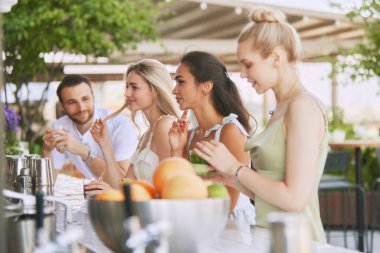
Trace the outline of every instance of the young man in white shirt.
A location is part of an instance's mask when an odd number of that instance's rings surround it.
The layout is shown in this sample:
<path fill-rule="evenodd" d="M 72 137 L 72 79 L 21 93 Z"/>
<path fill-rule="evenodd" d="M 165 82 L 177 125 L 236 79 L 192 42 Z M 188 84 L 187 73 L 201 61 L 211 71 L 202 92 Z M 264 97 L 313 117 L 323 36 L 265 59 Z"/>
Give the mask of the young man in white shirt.
<path fill-rule="evenodd" d="M 48 129 L 43 136 L 43 145 L 42 156 L 52 158 L 53 167 L 55 172 L 62 168 L 66 160 L 70 160 L 81 173 L 88 179 L 101 178 L 108 183 L 109 177 L 100 147 L 98 145 L 92 137 L 90 130 L 94 121 L 99 118 L 103 118 L 109 114 L 106 110 L 94 108 L 94 96 L 90 81 L 86 77 L 79 75 L 66 75 L 58 87 L 57 92 L 61 108 L 66 114 L 66 115 L 54 121 L 52 125 L 52 129 Z M 130 163 L 129 160 L 137 147 L 138 141 L 136 134 L 129 120 L 123 116 L 120 115 L 107 121 L 113 152 L 122 171 L 126 171 Z"/>

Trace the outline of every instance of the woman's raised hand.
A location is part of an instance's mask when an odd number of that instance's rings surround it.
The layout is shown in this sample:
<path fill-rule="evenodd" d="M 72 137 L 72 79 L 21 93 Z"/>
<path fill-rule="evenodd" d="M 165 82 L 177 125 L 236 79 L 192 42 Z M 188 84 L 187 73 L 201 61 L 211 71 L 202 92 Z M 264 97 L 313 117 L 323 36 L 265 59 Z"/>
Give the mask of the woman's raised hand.
<path fill-rule="evenodd" d="M 107 125 L 103 119 L 97 119 L 91 128 L 90 132 L 95 141 L 99 144 L 98 145 L 102 146 L 108 142 L 109 141 L 109 137 Z"/>
<path fill-rule="evenodd" d="M 205 141 L 197 142 L 194 150 L 200 157 L 204 159 L 213 167 L 224 176 L 235 176 L 236 170 L 241 164 L 225 146 L 223 143 L 213 140 L 209 141 Z"/>
<path fill-rule="evenodd" d="M 187 142 L 188 131 L 189 123 L 186 119 L 188 111 L 188 109 L 186 109 L 183 113 L 181 117 L 181 118 L 174 122 L 173 122 L 172 126 L 169 131 L 169 142 L 171 147 L 172 153 L 174 153 L 178 155 L 182 155 L 184 149 Z"/>

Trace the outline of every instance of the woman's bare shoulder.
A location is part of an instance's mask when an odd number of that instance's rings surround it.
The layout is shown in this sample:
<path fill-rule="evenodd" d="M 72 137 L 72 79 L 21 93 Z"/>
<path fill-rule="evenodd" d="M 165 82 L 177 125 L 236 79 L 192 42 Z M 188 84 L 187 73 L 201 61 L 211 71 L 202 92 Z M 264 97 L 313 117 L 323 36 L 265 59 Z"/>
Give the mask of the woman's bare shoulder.
<path fill-rule="evenodd" d="M 242 132 L 238 126 L 232 123 L 231 123 L 224 125 L 221 131 L 220 139 L 223 143 L 224 140 L 235 141 L 233 140 L 239 141 L 237 140 L 242 140 L 246 141 L 247 138 Z"/>
<path fill-rule="evenodd" d="M 290 101 L 287 114 L 295 114 L 300 116 L 303 115 L 309 116 L 314 115 L 323 114 L 325 109 L 321 101 L 312 94 L 308 92 L 304 92 L 306 93 L 301 93 L 297 95 Z"/>
<path fill-rule="evenodd" d="M 157 123 L 154 130 L 154 135 L 161 134 L 168 134 L 168 130 L 170 129 L 172 125 L 176 118 L 168 116 L 166 117 L 162 117 Z"/>

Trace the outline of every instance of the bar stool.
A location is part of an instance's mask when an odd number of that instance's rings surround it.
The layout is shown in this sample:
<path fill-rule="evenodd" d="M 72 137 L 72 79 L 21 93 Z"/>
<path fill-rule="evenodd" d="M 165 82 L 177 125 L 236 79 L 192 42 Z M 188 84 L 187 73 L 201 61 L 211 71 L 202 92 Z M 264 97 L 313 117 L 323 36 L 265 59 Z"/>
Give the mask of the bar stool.
<path fill-rule="evenodd" d="M 328 242 L 330 242 L 330 232 L 331 228 L 327 225 L 329 222 L 329 216 L 330 208 L 328 203 L 327 198 L 329 192 L 340 192 L 340 203 L 342 212 L 341 215 L 341 221 L 343 230 L 344 240 L 344 246 L 347 247 L 347 235 L 348 221 L 355 220 L 355 218 L 352 211 L 354 207 L 350 198 L 346 193 L 353 191 L 356 193 L 358 189 L 364 196 L 364 191 L 363 187 L 357 184 L 350 183 L 347 178 L 347 172 L 349 168 L 351 161 L 351 156 L 349 152 L 345 151 L 330 151 L 327 156 L 326 163 L 324 169 L 324 173 L 321 179 L 319 187 L 319 192 L 324 193 L 325 213 L 325 220 L 327 224 L 324 225 L 325 230 L 327 235 Z M 355 238 L 355 246 L 357 246 L 357 241 Z M 355 231 L 353 224 L 352 226 L 352 230 Z M 347 218 L 347 213 L 349 217 Z M 339 173 L 339 175 L 335 174 Z"/>
<path fill-rule="evenodd" d="M 380 148 L 376 148 L 376 154 L 378 165 L 379 177 L 377 177 L 372 195 L 372 199 L 371 216 L 371 239 L 370 252 L 373 252 L 374 232 L 376 228 L 376 230 L 380 229 L 380 225 L 377 222 L 378 209 L 377 209 L 379 197 L 380 189 Z"/>

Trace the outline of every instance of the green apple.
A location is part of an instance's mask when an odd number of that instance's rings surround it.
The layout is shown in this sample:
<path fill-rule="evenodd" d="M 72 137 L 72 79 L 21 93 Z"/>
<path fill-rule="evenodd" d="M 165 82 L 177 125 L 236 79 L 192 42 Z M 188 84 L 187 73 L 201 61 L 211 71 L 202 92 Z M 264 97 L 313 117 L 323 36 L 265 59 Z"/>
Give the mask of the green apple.
<path fill-rule="evenodd" d="M 205 160 L 195 153 L 195 151 L 191 150 L 190 153 L 190 162 L 194 164 L 208 164 L 206 165 L 210 164 Z"/>
<path fill-rule="evenodd" d="M 225 198 L 229 197 L 229 194 L 227 189 L 224 184 L 218 183 L 214 183 L 208 186 L 208 197 L 211 198 Z"/>
<path fill-rule="evenodd" d="M 215 173 L 215 171 L 209 170 L 208 167 L 210 165 L 206 164 L 192 163 L 192 165 L 196 174 L 199 176 L 208 176 L 214 173 Z"/>

